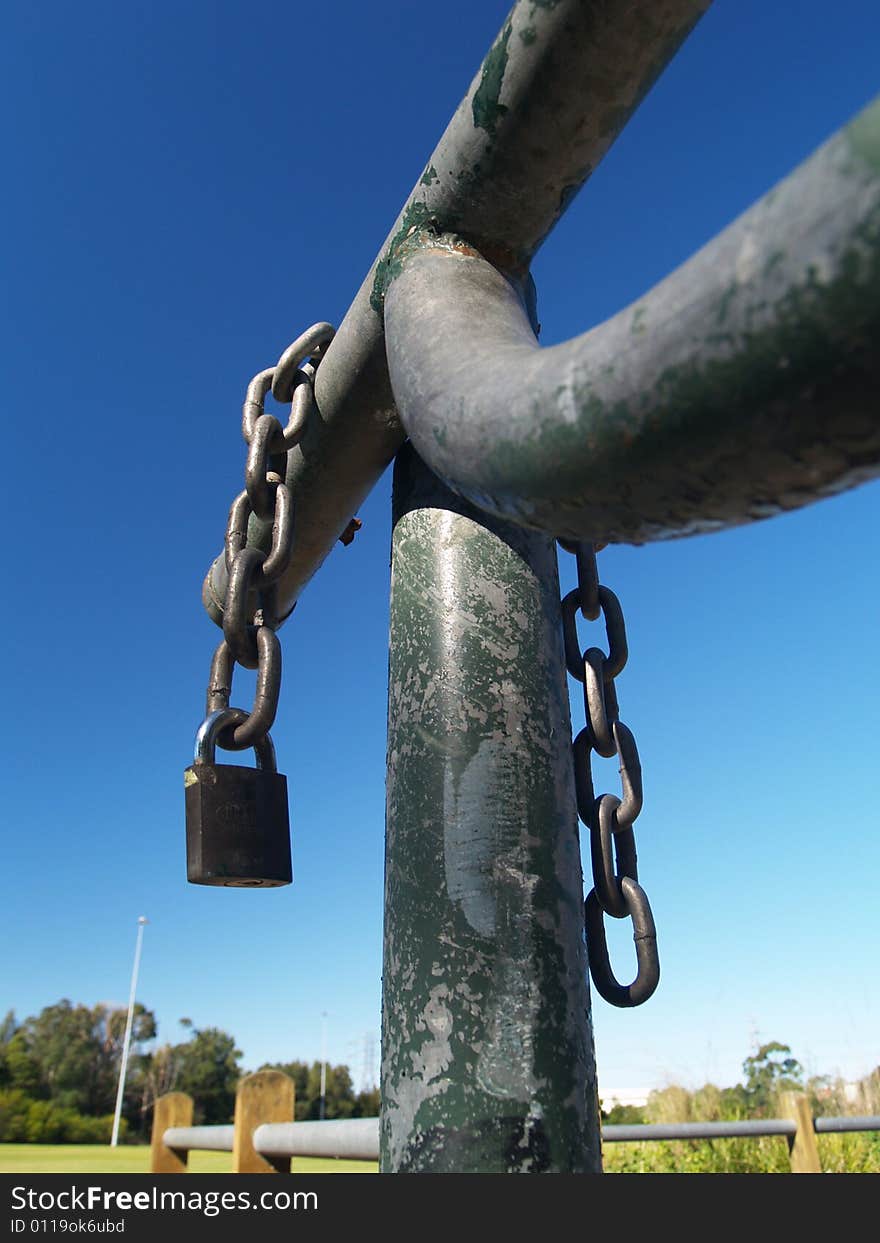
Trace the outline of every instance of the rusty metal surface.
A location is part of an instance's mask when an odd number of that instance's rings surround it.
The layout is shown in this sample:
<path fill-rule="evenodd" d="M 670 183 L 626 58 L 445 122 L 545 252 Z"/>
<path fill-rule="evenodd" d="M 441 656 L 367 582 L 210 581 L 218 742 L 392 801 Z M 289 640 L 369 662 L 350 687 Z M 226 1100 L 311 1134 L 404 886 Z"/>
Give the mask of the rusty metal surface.
<path fill-rule="evenodd" d="M 280 642 L 272 629 L 264 626 L 257 629 L 256 638 L 258 657 L 257 679 L 252 709 L 244 721 L 219 733 L 217 744 L 228 750 L 244 750 L 259 744 L 260 740 L 266 737 L 275 719 L 280 691 L 282 668 L 282 654 Z M 216 648 L 212 661 L 206 700 L 206 718 L 217 711 L 229 709 L 235 658 L 225 639 Z"/>
<path fill-rule="evenodd" d="M 560 630 L 558 584 L 552 540 L 488 518 L 455 497 L 428 473 L 407 445 L 395 466 L 389 702 L 385 924 L 383 978 L 382 1169 L 387 1172 L 573 1172 L 599 1169 L 598 1109 L 583 934 L 583 890 L 570 752 L 570 729 Z"/>

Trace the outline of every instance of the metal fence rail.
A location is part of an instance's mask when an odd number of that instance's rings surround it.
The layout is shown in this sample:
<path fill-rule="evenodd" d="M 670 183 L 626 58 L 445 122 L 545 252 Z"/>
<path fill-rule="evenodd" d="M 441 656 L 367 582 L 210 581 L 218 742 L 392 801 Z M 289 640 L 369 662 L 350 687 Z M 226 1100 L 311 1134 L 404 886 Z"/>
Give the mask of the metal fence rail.
<path fill-rule="evenodd" d="M 624 1125 L 610 1125 L 602 1128 L 603 1142 L 660 1141 L 778 1136 L 795 1137 L 798 1125 L 793 1118 L 777 1119 L 755 1119 L 735 1121 Z M 880 1116 L 850 1117 L 819 1117 L 812 1120 L 815 1133 L 834 1133 L 868 1131 L 880 1131 Z"/>
<path fill-rule="evenodd" d="M 360 1118 L 288 1123 L 266 1123 L 255 1128 L 252 1138 L 253 1147 L 257 1153 L 269 1157 L 283 1156 L 341 1158 L 360 1160 L 377 1160 L 379 1149 L 379 1118 Z M 210 1151 L 233 1152 L 235 1127 L 230 1125 L 171 1127 L 163 1131 L 162 1142 L 166 1147 L 181 1152 L 201 1150 Z"/>
<path fill-rule="evenodd" d="M 163 1134 L 163 1142 L 169 1148 L 179 1151 L 199 1150 L 232 1152 L 234 1141 L 234 1125 L 208 1125 L 189 1127 L 168 1127 Z"/>
<path fill-rule="evenodd" d="M 318 1157 L 376 1161 L 379 1157 L 379 1118 L 353 1119 L 266 1124 L 257 1127 L 253 1134 L 253 1149 L 266 1157 Z M 603 1143 L 756 1138 L 770 1136 L 795 1137 L 799 1128 L 793 1118 L 658 1124 L 606 1125 L 601 1131 Z M 168 1127 L 162 1139 L 167 1147 L 180 1151 L 204 1150 L 232 1152 L 234 1127 L 229 1126 Z M 854 1117 L 844 1116 L 814 1118 L 813 1125 L 816 1134 L 880 1131 L 880 1115 Z"/>
<path fill-rule="evenodd" d="M 293 1123 L 263 1124 L 256 1129 L 253 1137 L 254 1149 L 265 1156 L 302 1156 L 364 1160 L 377 1160 L 379 1153 L 379 1121 L 377 1117 L 323 1121 L 304 1121 Z"/>
<path fill-rule="evenodd" d="M 880 1131 L 880 1116 L 818 1118 L 814 1120 L 814 1126 L 817 1133 L 836 1132 Z"/>

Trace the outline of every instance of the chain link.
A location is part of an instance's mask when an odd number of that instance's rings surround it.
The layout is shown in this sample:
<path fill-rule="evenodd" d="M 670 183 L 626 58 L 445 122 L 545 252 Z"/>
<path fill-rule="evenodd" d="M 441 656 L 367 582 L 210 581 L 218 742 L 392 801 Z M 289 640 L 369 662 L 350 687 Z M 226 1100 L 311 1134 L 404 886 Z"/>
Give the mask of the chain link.
<path fill-rule="evenodd" d="M 223 608 L 223 638 L 213 654 L 206 703 L 206 718 L 219 711 L 230 712 L 229 721 L 216 737 L 217 745 L 226 750 L 242 750 L 272 743 L 268 733 L 275 720 L 281 684 L 282 662 L 281 646 L 275 632 L 278 622 L 278 582 L 290 563 L 294 534 L 294 503 L 285 481 L 288 451 L 303 439 L 314 407 L 314 379 L 318 365 L 334 335 L 334 327 L 324 322 L 313 325 L 286 349 L 275 366 L 257 373 L 248 385 L 242 409 L 242 435 L 248 447 L 244 490 L 237 495 L 229 509 L 224 546 L 228 582 Z M 254 703 L 250 713 L 229 706 L 235 664 L 257 671 Z M 247 544 L 250 516 L 272 523 L 272 539 L 269 554 Z M 292 405 L 286 426 L 263 408 L 269 392 L 277 401 Z M 340 539 L 349 544 L 360 523 L 353 518 Z"/>
<path fill-rule="evenodd" d="M 597 991 L 607 1002 L 623 1008 L 641 1004 L 653 994 L 659 981 L 659 963 L 654 922 L 647 896 L 638 882 L 636 842 L 633 825 L 643 806 L 641 765 L 634 736 L 620 718 L 615 680 L 627 663 L 628 650 L 623 612 L 615 594 L 599 582 L 595 545 L 559 539 L 560 546 L 577 557 L 578 586 L 563 598 L 561 605 L 565 661 L 569 674 L 583 685 L 586 724 L 572 743 L 578 815 L 589 830 L 593 886 L 583 905 L 590 972 Z M 637 963 L 637 978 L 629 985 L 618 984 L 611 967 L 604 924 L 604 916 L 632 919 Z M 606 758 L 618 756 L 622 798 L 608 793 L 595 797 L 591 762 L 592 751 Z M 591 621 L 603 618 L 609 652 L 594 646 L 582 651 L 576 629 L 576 612 Z"/>

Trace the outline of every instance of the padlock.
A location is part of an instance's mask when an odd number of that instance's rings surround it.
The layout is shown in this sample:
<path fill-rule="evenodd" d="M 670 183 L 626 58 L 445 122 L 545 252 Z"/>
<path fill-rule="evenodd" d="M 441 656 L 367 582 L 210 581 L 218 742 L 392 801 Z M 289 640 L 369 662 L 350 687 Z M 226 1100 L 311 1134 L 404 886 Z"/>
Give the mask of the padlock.
<path fill-rule="evenodd" d="M 185 770 L 187 878 L 190 883 L 234 887 L 272 887 L 291 883 L 292 877 L 286 777 L 276 771 L 275 748 L 268 734 L 254 746 L 258 768 L 215 764 L 216 739 L 221 730 L 247 719 L 243 710 L 226 708 L 215 711 L 207 717 L 197 732 L 194 764 Z"/>

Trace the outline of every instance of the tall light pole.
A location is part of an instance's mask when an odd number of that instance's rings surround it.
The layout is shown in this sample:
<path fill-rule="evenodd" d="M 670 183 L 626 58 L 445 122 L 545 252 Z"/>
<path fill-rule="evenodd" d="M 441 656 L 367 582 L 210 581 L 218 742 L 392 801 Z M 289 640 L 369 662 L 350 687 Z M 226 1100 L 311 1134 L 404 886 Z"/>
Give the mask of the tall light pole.
<path fill-rule="evenodd" d="M 133 1020 L 133 1014 L 144 927 L 148 922 L 147 918 L 141 915 L 138 919 L 138 927 L 126 1025 L 125 1029 L 115 1111 L 111 1139 L 111 1146 L 117 1146 L 119 1128 Z"/>

